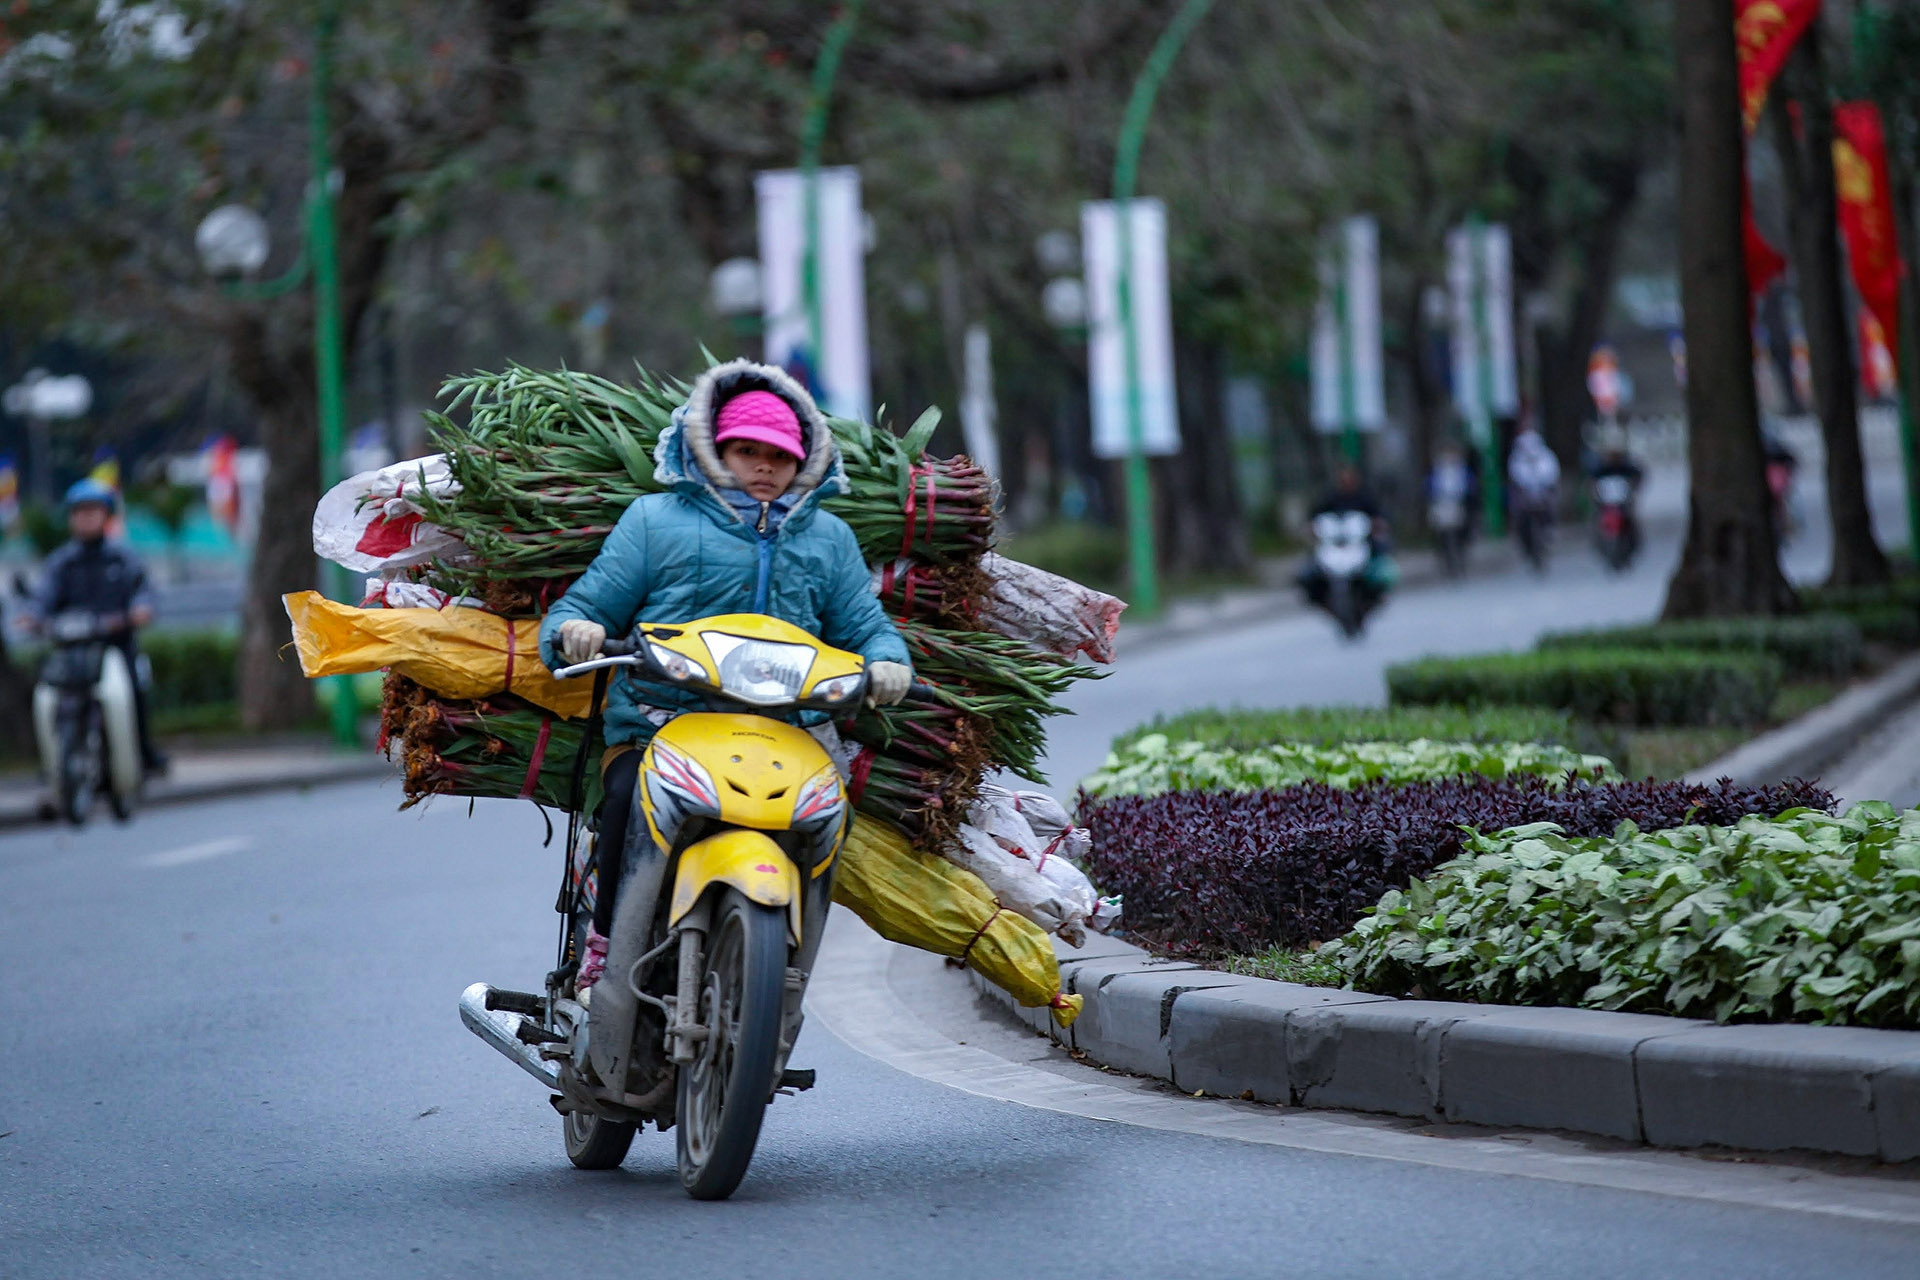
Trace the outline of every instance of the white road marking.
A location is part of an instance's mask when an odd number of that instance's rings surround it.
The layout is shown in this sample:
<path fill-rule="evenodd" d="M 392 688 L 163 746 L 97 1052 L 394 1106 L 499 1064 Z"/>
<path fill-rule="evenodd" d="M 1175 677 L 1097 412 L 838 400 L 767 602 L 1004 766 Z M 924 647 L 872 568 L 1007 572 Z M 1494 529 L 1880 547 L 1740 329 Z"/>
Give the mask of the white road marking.
<path fill-rule="evenodd" d="M 1810 1213 L 1908 1226 L 1920 1225 L 1920 1184 L 1910 1180 L 1843 1175 L 1783 1164 L 1721 1162 L 1653 1148 L 1608 1149 L 1556 1134 L 1512 1131 L 1483 1137 L 1433 1137 L 1378 1118 L 1344 1113 L 1303 1111 L 1220 1099 L 1190 1099 L 1129 1080 L 1122 1084 L 1090 1068 L 1070 1075 L 1023 1064 L 955 1041 L 922 1020 L 895 992 L 885 976 L 894 948 L 846 912 L 837 912 L 806 997 L 808 1011 L 853 1048 L 908 1074 L 979 1096 L 1100 1121 L 1327 1153 L 1639 1192 L 1778 1211 Z"/>
<path fill-rule="evenodd" d="M 251 836 L 230 836 L 180 847 L 148 855 L 136 860 L 137 865 L 149 868 L 171 868 L 223 857 L 249 849 L 255 843 Z"/>

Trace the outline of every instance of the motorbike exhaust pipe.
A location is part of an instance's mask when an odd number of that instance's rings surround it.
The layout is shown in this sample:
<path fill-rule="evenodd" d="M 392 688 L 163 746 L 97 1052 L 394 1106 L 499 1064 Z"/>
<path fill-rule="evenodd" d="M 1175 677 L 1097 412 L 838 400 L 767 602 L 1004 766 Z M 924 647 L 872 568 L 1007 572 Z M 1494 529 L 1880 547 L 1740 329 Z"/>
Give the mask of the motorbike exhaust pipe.
<path fill-rule="evenodd" d="M 538 1045 L 524 1043 L 519 1035 L 523 1015 L 502 1009 L 489 1009 L 489 997 L 494 991 L 487 983 L 474 983 L 460 997 L 460 1016 L 467 1028 L 553 1091 L 559 1089 L 558 1067 L 541 1058 Z"/>

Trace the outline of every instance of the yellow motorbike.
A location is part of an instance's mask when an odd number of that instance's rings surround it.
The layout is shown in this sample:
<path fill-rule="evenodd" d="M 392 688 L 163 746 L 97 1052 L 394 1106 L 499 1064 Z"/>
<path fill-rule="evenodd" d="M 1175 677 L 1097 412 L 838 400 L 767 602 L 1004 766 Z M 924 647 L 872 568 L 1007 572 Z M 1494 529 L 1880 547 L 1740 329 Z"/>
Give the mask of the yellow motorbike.
<path fill-rule="evenodd" d="M 775 1093 L 812 1087 L 814 1073 L 786 1068 L 800 1025 L 802 999 L 830 903 L 832 872 L 850 823 L 850 806 L 834 761 L 814 736 L 778 717 L 809 709 L 844 713 L 858 706 L 868 687 L 864 661 L 773 617 L 733 613 L 672 626 L 644 624 L 631 642 L 609 641 L 598 658 L 555 671 L 561 679 L 625 668 L 702 696 L 711 710 L 678 715 L 660 728 L 642 756 L 625 850 L 596 850 L 597 858 L 625 858 L 605 973 L 585 1001 L 572 998 L 571 976 L 587 927 L 585 830 L 580 830 L 560 906 L 569 919 L 568 940 L 544 998 L 475 984 L 462 998 L 463 1018 L 473 1030 L 551 1087 L 564 1120 L 567 1156 L 582 1168 L 615 1168 L 645 1121 L 677 1130 L 678 1168 L 684 1188 L 697 1199 L 723 1199 L 738 1186 L 750 1163 L 766 1109 Z"/>

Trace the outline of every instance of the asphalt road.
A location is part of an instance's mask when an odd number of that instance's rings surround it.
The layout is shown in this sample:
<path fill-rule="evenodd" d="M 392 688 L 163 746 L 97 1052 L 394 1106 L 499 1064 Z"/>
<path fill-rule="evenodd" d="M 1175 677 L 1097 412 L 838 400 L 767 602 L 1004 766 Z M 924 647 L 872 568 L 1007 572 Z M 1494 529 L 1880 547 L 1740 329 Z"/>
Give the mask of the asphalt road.
<path fill-rule="evenodd" d="M 551 963 L 557 858 L 532 807 L 498 802 L 395 814 L 397 786 L 359 784 L 149 812 L 132 825 L 0 836 L 0 1277 L 27 1277 L 632 1275 L 963 1276 L 1014 1274 L 1377 1277 L 1914 1276 L 1920 1185 L 1906 1179 L 1767 1169 L 1673 1156 L 1658 1180 L 1637 1179 L 1638 1152 L 1542 1145 L 1516 1166 L 1441 1137 L 1386 1135 L 1360 1144 L 1269 1140 L 1217 1117 L 1200 1127 L 1133 1122 L 1119 1100 L 1072 1114 L 1005 1101 L 990 1082 L 952 1088 L 919 1051 L 881 1052 L 872 1034 L 926 1009 L 949 1042 L 1006 1044 L 1005 1029 L 971 1029 L 955 976 L 935 971 L 900 1004 L 850 918 L 821 971 L 839 1014 L 814 1013 L 796 1062 L 821 1070 L 820 1088 L 773 1108 L 752 1175 L 731 1203 L 693 1204 L 676 1187 L 670 1135 L 644 1134 L 622 1172 L 582 1175 L 564 1162 L 558 1121 L 537 1086 L 460 1027 L 454 1001 L 471 980 L 530 988 Z M 1144 650 L 1080 699 L 1084 716 L 1061 722 L 1055 756 L 1062 777 L 1097 759 L 1108 734 L 1155 709 L 1217 700 L 1332 701 L 1377 698 L 1382 661 L 1432 649 L 1505 647 L 1542 627 L 1649 614 L 1658 606 L 1662 551 L 1626 578 L 1608 578 L 1571 548 L 1544 583 L 1522 575 L 1404 595 L 1362 646 L 1343 646 L 1306 616 Z M 1803 1178 L 1819 1181 L 1814 1208 L 1776 1193 Z M 1107 1078 L 1069 1063 L 1050 1064 L 1099 1085 Z"/>

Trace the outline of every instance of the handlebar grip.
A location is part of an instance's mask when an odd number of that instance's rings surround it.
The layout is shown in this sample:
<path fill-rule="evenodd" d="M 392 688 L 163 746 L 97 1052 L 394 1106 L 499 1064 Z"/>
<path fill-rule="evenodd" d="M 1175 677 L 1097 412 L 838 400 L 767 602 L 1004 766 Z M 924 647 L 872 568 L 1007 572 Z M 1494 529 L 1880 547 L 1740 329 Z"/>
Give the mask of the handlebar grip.
<path fill-rule="evenodd" d="M 639 642 L 633 641 L 609 638 L 600 645 L 600 651 L 603 656 L 612 657 L 630 656 L 639 653 Z"/>
<path fill-rule="evenodd" d="M 916 680 L 910 684 L 907 696 L 922 701 L 937 701 L 937 695 L 932 685 Z"/>

